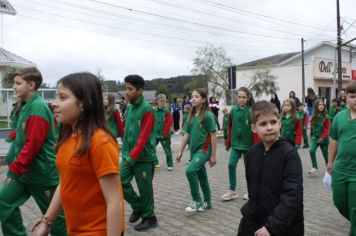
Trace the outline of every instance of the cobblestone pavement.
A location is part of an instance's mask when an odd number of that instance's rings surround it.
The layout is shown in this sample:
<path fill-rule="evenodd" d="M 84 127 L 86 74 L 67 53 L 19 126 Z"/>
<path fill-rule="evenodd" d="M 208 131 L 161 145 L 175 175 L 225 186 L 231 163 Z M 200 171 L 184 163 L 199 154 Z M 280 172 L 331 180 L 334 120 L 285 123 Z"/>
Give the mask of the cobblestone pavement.
<path fill-rule="evenodd" d="M 144 233 L 135 232 L 132 225 L 128 224 L 125 235 L 207 235 L 222 236 L 236 235 L 239 222 L 241 218 L 240 208 L 246 201 L 242 200 L 242 196 L 246 191 L 246 185 L 244 175 L 244 165 L 242 160 L 239 161 L 238 168 L 238 192 L 240 197 L 234 201 L 226 202 L 221 202 L 220 197 L 228 187 L 228 153 L 224 150 L 223 145 L 219 142 L 217 155 L 218 161 L 217 166 L 208 169 L 208 175 L 212 192 L 212 200 L 213 208 L 205 212 L 190 214 L 184 212 L 184 208 L 191 200 L 189 188 L 187 180 L 185 176 L 186 161 L 189 157 L 187 152 L 185 152 L 182 163 L 175 163 L 175 167 L 174 171 L 167 171 L 165 168 L 165 158 L 162 148 L 158 146 L 157 151 L 161 165 L 161 169 L 156 169 L 154 180 L 155 210 L 159 224 L 157 228 Z M 327 191 L 322 188 L 322 183 L 323 173 L 316 176 L 309 176 L 307 173 L 311 166 L 309 154 L 306 148 L 299 151 L 303 163 L 304 181 L 304 204 L 305 226 L 305 235 L 310 236 L 319 236 L 323 235 L 332 236 L 347 236 L 350 228 L 349 222 L 342 217 L 333 205 L 332 200 L 331 192 Z M 34 223 L 38 220 L 41 214 L 31 198 L 25 205 L 21 207 L 25 224 L 29 231 Z M 175 134 L 172 139 L 172 147 L 174 157 L 177 152 L 181 136 Z M 0 167 L 0 180 L 5 179 L 6 167 Z M 322 157 L 320 151 L 318 153 L 318 163 L 320 167 L 324 166 Z M 125 203 L 127 219 L 131 212 L 130 206 Z M 0 141 L 0 146 L 4 148 L 4 142 Z M 324 168 L 319 169 L 323 172 Z"/>

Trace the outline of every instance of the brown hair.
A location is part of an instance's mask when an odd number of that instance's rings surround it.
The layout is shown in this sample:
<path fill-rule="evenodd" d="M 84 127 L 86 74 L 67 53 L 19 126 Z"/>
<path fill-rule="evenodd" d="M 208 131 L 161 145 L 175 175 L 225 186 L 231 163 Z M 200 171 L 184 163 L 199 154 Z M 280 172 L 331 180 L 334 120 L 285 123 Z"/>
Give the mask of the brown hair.
<path fill-rule="evenodd" d="M 244 92 L 247 96 L 247 106 L 251 106 L 250 107 L 255 103 L 253 95 L 248 88 L 244 87 L 240 87 L 237 91 L 237 93 L 241 91 L 242 92 Z"/>
<path fill-rule="evenodd" d="M 41 72 L 35 67 L 27 67 L 29 68 L 24 68 L 17 71 L 13 74 L 14 78 L 16 76 L 20 76 L 24 80 L 27 82 L 29 82 L 31 81 L 35 82 L 35 90 L 37 90 L 41 85 L 43 80 Z"/>
<path fill-rule="evenodd" d="M 328 113 L 327 110 L 326 105 L 322 99 L 319 99 L 315 101 L 314 108 L 314 112 L 313 116 L 311 120 L 311 124 L 313 128 L 314 127 L 316 122 L 318 122 L 320 117 L 319 118 L 319 114 L 322 114 L 325 118 Z M 318 108 L 320 102 L 321 103 L 324 105 L 324 109 L 321 113 Z M 326 118 L 321 119 L 324 120 Z M 325 121 L 321 122 L 323 123 Z"/>
<path fill-rule="evenodd" d="M 356 81 L 354 80 L 352 81 L 351 81 L 347 84 L 345 92 L 346 92 L 346 94 L 352 93 L 356 93 Z"/>
<path fill-rule="evenodd" d="M 202 107 L 199 115 L 200 123 L 203 124 L 205 120 L 205 113 L 209 111 L 210 111 L 208 103 L 207 95 L 207 91 L 203 88 L 196 88 L 198 89 L 194 89 L 193 92 L 195 91 L 196 92 L 204 99 L 205 99 L 205 101 L 202 105 Z M 196 107 L 193 107 L 190 112 L 187 119 L 188 123 L 191 123 L 197 111 Z"/>
<path fill-rule="evenodd" d="M 251 123 L 255 125 L 258 119 L 261 115 L 271 114 L 275 115 L 279 120 L 279 112 L 277 107 L 272 103 L 265 100 L 264 100 L 256 102 L 252 105 L 251 116 Z"/>

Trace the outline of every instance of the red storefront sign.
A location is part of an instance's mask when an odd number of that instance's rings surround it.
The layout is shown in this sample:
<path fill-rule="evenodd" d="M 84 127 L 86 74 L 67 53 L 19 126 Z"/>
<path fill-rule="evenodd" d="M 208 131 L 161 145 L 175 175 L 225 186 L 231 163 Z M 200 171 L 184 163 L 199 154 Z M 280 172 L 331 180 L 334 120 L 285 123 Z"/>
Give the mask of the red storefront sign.
<path fill-rule="evenodd" d="M 356 70 L 352 70 L 352 80 L 356 80 Z"/>

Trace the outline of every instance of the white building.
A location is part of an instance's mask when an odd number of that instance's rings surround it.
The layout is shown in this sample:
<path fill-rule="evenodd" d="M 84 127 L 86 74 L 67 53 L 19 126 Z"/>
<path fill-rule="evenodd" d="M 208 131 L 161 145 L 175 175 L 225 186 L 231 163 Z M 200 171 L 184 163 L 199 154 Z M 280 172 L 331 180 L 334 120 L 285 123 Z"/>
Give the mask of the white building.
<path fill-rule="evenodd" d="M 281 101 L 288 98 L 289 91 L 294 91 L 297 97 L 302 98 L 302 61 L 301 52 L 294 52 L 290 53 L 280 54 L 241 64 L 236 66 L 236 87 L 247 86 L 252 77 L 258 69 L 268 68 L 272 74 L 276 76 L 278 85 L 280 89 L 277 93 Z M 326 98 L 328 102 L 329 102 L 333 95 L 337 94 L 338 91 L 332 92 L 333 85 L 334 57 L 336 45 L 328 42 L 323 42 L 309 49 L 304 51 L 305 79 L 305 90 L 309 87 L 313 88 L 318 95 Z M 343 88 L 352 79 L 356 79 L 356 63 L 355 50 L 352 52 L 347 46 L 342 49 L 342 68 Z M 264 97 L 264 99 L 269 99 L 269 97 Z M 336 82 L 336 89 L 337 87 L 337 80 Z"/>

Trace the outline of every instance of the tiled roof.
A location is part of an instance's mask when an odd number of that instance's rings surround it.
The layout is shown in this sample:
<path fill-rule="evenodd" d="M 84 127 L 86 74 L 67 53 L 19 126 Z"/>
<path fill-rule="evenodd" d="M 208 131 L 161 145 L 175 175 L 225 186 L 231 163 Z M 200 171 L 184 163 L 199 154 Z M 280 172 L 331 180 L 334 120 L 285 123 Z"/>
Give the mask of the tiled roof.
<path fill-rule="evenodd" d="M 0 66 L 4 66 L 19 67 L 27 67 L 34 66 L 36 65 L 32 62 L 25 59 L 10 52 L 0 47 Z"/>
<path fill-rule="evenodd" d="M 267 66 L 277 65 L 295 56 L 301 52 L 291 52 L 293 53 L 288 53 L 278 54 L 268 57 L 263 58 L 253 61 L 237 65 L 237 69 L 247 68 L 248 67 L 253 67 L 262 66 L 269 65 Z"/>

